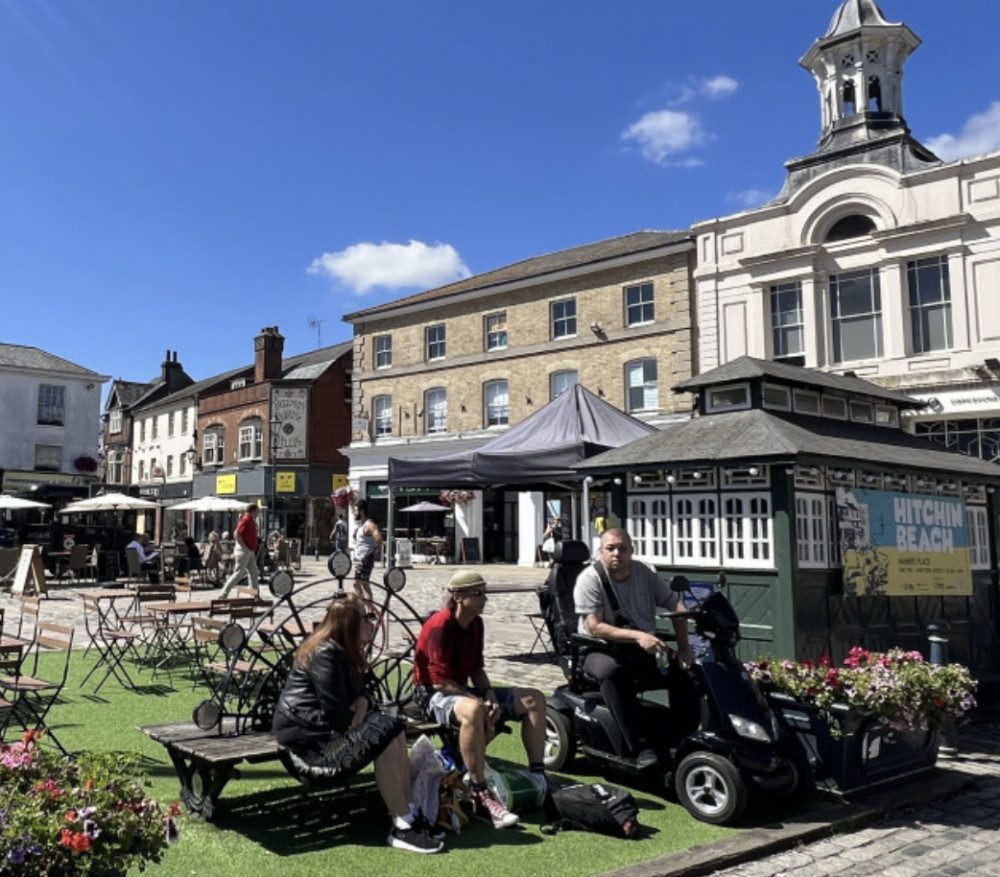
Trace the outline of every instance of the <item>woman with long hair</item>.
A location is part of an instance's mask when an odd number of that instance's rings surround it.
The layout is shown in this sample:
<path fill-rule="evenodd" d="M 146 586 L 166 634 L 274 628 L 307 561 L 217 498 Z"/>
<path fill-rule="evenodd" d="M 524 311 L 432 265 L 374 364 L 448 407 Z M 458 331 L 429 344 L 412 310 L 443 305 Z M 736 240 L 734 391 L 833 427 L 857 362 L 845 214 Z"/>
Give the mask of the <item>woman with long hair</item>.
<path fill-rule="evenodd" d="M 365 689 L 365 651 L 374 618 L 367 613 L 363 601 L 355 594 L 333 599 L 320 626 L 295 650 L 293 664 L 276 707 L 273 722 L 275 737 L 289 752 L 297 768 L 314 778 L 347 778 L 374 760 L 375 782 L 393 820 L 388 842 L 391 847 L 422 853 L 436 853 L 443 847 L 440 837 L 433 836 L 411 800 L 411 783 L 403 719 L 378 711 Z"/>

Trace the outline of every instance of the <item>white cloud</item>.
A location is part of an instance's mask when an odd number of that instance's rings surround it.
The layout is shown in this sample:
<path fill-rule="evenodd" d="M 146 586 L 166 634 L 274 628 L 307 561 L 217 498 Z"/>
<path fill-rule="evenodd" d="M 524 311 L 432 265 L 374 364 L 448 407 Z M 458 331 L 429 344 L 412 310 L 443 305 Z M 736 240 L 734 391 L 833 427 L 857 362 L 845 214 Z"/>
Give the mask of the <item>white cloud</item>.
<path fill-rule="evenodd" d="M 766 190 L 751 188 L 750 189 L 731 192 L 726 195 L 727 201 L 749 209 L 760 206 L 774 197 L 773 193 Z"/>
<path fill-rule="evenodd" d="M 390 289 L 412 287 L 431 288 L 469 277 L 471 273 L 451 244 L 428 245 L 420 241 L 411 240 L 406 244 L 383 242 L 379 244 L 367 242 L 354 244 L 341 251 L 324 254 L 314 260 L 307 270 L 311 273 L 322 275 L 349 288 L 356 293 L 363 294 L 378 286 Z"/>
<path fill-rule="evenodd" d="M 634 141 L 638 144 L 643 156 L 657 164 L 676 164 L 669 159 L 676 154 L 686 152 L 706 142 L 709 138 L 697 117 L 689 113 L 670 110 L 661 110 L 645 114 L 622 133 L 622 139 Z M 690 158 L 684 161 L 685 167 L 699 162 Z"/>
<path fill-rule="evenodd" d="M 1000 150 L 1000 102 L 994 102 L 985 112 L 975 115 L 968 119 L 959 135 L 944 134 L 927 139 L 926 145 L 942 159 L 948 161 L 980 155 Z"/>
<path fill-rule="evenodd" d="M 676 96 L 669 100 L 670 105 L 675 106 L 687 103 L 699 98 L 720 99 L 731 95 L 739 88 L 739 82 L 731 77 L 722 74 L 706 79 L 690 76 L 682 83 L 672 83 L 667 86 L 669 91 L 676 92 Z"/>
<path fill-rule="evenodd" d="M 730 77 L 725 75 L 719 75 L 703 82 L 701 88 L 702 93 L 708 97 L 715 99 L 726 97 L 734 93 L 739 86 L 738 82 Z"/>

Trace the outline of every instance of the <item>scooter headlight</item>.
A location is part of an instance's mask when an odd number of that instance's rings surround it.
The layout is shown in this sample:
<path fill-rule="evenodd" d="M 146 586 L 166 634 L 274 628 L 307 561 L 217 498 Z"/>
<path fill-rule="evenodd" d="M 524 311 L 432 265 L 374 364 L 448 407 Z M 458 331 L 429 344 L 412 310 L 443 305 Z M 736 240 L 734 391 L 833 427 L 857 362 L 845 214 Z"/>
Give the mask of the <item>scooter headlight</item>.
<path fill-rule="evenodd" d="M 735 714 L 730 714 L 729 719 L 736 733 L 741 737 L 759 742 L 770 743 L 771 738 L 767 731 L 762 725 Z"/>

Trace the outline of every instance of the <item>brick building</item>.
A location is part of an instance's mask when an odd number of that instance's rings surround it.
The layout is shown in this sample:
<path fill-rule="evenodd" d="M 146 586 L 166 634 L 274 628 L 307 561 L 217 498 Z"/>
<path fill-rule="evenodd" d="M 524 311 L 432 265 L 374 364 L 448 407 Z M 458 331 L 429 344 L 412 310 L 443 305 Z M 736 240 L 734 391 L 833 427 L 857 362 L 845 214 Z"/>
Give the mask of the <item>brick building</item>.
<path fill-rule="evenodd" d="M 343 317 L 354 326 L 354 389 L 350 481 L 359 494 L 372 499 L 376 519 L 384 522 L 388 456 L 425 456 L 477 447 L 510 425 L 517 424 L 577 381 L 621 409 L 656 424 L 689 416 L 689 397 L 671 395 L 668 388 L 690 376 L 693 353 L 690 282 L 693 245 L 690 233 L 645 231 L 541 256 Z M 484 558 L 529 563 L 535 558 L 518 556 L 517 544 L 540 542 L 546 511 L 563 516 L 565 527 L 575 529 L 579 522 L 569 520 L 571 503 L 559 492 L 511 493 L 479 490 L 453 530 L 451 516 L 426 522 L 452 538 L 481 537 Z M 519 530 L 533 527 L 539 538 L 519 540 Z M 413 499 L 412 492 L 397 498 L 401 508 Z M 437 488 L 421 491 L 429 498 L 440 493 Z"/>
<path fill-rule="evenodd" d="M 222 495 L 259 502 L 270 511 L 260 525 L 282 530 L 288 537 L 301 539 L 305 548 L 312 548 L 315 538 L 325 548 L 332 521 L 329 499 L 336 478 L 346 479 L 347 461 L 341 450 L 349 439 L 350 417 L 352 344 L 343 343 L 285 359 L 283 338 L 276 327 L 266 327 L 254 340 L 254 364 L 200 382 L 197 397 L 197 434 L 193 496 Z"/>

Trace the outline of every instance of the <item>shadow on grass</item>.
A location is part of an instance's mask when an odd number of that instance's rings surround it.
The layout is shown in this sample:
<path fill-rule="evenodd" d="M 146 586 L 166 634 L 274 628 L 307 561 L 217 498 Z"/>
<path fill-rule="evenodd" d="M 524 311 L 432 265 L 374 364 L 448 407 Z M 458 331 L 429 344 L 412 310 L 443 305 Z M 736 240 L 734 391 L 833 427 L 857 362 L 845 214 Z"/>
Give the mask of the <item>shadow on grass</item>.
<path fill-rule="evenodd" d="M 299 786 L 268 789 L 246 795 L 224 796 L 220 801 L 214 823 L 218 828 L 237 832 L 275 854 L 283 856 L 299 855 L 345 845 L 385 847 L 389 827 L 389 820 L 383 803 L 370 777 L 361 776 L 343 787 L 320 791 L 308 791 Z M 542 843 L 539 837 L 517 829 L 498 831 L 482 826 L 482 830 L 467 829 L 457 836 L 449 836 L 447 849 L 495 848 L 499 845 L 520 846 Z"/>

